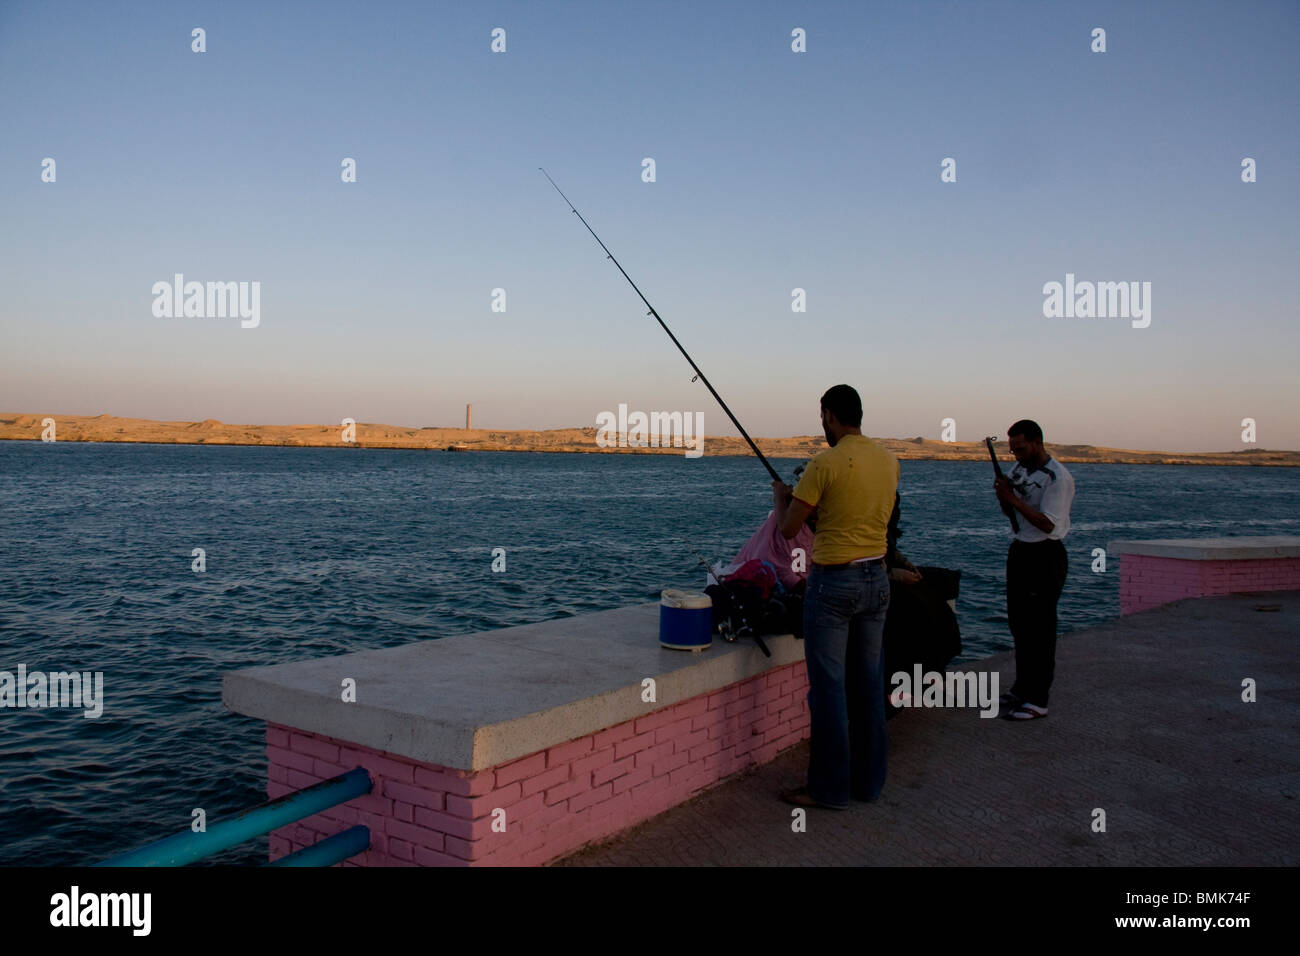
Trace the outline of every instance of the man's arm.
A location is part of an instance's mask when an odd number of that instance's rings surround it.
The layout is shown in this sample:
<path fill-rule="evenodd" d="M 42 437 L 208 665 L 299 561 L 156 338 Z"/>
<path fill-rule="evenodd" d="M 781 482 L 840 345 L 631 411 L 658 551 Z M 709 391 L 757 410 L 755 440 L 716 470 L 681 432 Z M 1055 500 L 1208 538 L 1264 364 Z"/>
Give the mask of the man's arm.
<path fill-rule="evenodd" d="M 779 530 L 784 538 L 791 539 L 795 537 L 814 508 L 793 496 L 793 489 L 783 482 L 772 481 L 774 508 L 777 517 Z"/>
<path fill-rule="evenodd" d="M 1051 534 L 1055 527 L 1053 520 L 1042 512 L 1030 506 L 1015 494 L 1007 477 L 995 479 L 995 490 L 999 501 L 1015 509 L 1032 525 L 1046 534 Z"/>

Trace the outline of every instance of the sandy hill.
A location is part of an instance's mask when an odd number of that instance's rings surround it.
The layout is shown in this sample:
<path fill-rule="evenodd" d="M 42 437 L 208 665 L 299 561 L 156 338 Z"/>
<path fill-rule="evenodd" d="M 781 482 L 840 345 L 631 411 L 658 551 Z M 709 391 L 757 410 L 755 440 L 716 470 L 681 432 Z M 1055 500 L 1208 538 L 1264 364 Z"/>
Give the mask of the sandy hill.
<path fill-rule="evenodd" d="M 404 448 L 439 450 L 575 452 L 619 454 L 684 454 L 681 448 L 601 448 L 596 444 L 596 428 L 574 428 L 539 431 L 517 431 L 434 427 L 410 428 L 373 423 L 357 423 L 355 443 L 344 444 L 340 425 L 260 425 L 228 424 L 212 419 L 196 422 L 169 422 L 101 415 L 0 414 L 0 440 L 40 440 L 45 418 L 54 418 L 57 441 L 137 442 L 171 444 L 219 444 L 363 448 Z M 1121 449 L 1086 445 L 1049 443 L 1049 451 L 1062 462 L 1169 464 L 1300 465 L 1300 452 L 1257 449 L 1210 453 L 1178 453 Z M 908 439 L 876 439 L 902 459 L 955 460 L 988 460 L 983 442 L 943 442 L 917 437 Z M 823 435 L 754 439 L 765 456 L 774 458 L 808 458 L 826 448 Z M 742 438 L 705 436 L 704 455 L 744 455 L 752 453 Z M 1009 459 L 1005 441 L 999 443 L 1000 458 Z"/>

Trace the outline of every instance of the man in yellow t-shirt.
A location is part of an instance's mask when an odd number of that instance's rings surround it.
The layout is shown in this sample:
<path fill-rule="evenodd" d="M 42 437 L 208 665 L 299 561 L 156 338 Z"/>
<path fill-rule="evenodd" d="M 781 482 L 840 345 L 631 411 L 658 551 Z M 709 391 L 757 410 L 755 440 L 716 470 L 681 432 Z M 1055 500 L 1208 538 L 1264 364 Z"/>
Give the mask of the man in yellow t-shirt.
<path fill-rule="evenodd" d="M 875 801 L 885 782 L 887 741 L 881 644 L 890 589 L 883 559 L 887 549 L 886 533 L 897 490 L 899 465 L 894 455 L 861 433 L 862 405 L 857 391 L 847 385 L 836 385 L 821 398 L 822 425 L 830 449 L 813 458 L 795 488 L 773 481 L 774 503 L 782 535 L 793 538 L 815 507 L 817 514 L 811 569 L 806 584 L 803 622 L 811 720 L 811 747 L 807 786 L 781 795 L 796 806 L 847 809 L 851 798 Z"/>

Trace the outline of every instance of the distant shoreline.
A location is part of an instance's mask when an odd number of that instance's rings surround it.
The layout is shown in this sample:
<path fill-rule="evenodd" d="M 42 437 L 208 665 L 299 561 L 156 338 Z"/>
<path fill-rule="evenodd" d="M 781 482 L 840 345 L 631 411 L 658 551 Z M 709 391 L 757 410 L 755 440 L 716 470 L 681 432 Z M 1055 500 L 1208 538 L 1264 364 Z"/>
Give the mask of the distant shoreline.
<path fill-rule="evenodd" d="M 210 419 L 200 422 L 169 422 L 109 416 L 75 416 L 0 413 L 0 440 L 41 440 L 46 418 L 54 419 L 55 441 L 85 442 L 367 449 L 453 450 L 460 452 L 493 451 L 610 454 L 684 455 L 683 448 L 603 448 L 596 445 L 596 428 L 515 431 L 453 428 L 405 428 L 380 424 L 356 423 L 354 443 L 342 442 L 342 426 L 308 425 L 231 425 Z M 1063 463 L 1227 465 L 1300 467 L 1300 452 L 1257 449 L 1228 452 L 1185 453 L 1119 449 L 1047 441 L 1046 448 Z M 920 438 L 875 438 L 901 460 L 989 461 L 984 442 L 944 442 Z M 827 448 L 823 435 L 754 439 L 765 457 L 807 459 Z M 753 453 L 740 437 L 704 436 L 704 456 L 745 456 Z M 1011 460 L 1004 440 L 997 444 L 1000 459 Z"/>

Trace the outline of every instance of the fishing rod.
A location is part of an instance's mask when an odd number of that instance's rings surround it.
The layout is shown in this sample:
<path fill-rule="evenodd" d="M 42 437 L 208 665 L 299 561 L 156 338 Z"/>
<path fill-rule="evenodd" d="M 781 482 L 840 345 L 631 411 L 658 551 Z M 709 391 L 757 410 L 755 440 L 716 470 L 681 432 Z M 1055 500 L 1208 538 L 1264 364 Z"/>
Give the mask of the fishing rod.
<path fill-rule="evenodd" d="M 995 477 L 1000 479 L 1005 477 L 993 446 L 997 436 L 989 436 L 984 439 L 991 458 Z M 1002 504 L 1002 510 L 1009 518 L 1013 530 L 1017 535 L 1020 531 L 1019 522 L 1015 510 L 1010 505 Z"/>
<path fill-rule="evenodd" d="M 538 167 L 592 235 L 647 307 L 650 315 L 654 317 L 694 370 L 698 378 L 703 382 L 744 438 L 757 457 L 776 481 L 784 481 L 761 452 L 718 393 L 657 312 L 585 219 L 544 169 Z"/>

